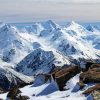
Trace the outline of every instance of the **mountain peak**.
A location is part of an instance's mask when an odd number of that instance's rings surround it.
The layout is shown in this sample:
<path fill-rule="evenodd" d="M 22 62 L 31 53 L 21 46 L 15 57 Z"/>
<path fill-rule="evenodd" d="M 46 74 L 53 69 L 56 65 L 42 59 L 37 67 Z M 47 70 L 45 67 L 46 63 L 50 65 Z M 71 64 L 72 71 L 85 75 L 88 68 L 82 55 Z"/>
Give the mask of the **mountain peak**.
<path fill-rule="evenodd" d="M 10 25 L 4 23 L 0 23 L 0 35 L 3 31 L 5 34 L 7 32 L 11 29 L 10 26 Z"/>
<path fill-rule="evenodd" d="M 44 28 L 49 29 L 56 29 L 60 26 L 51 20 L 48 20 L 42 24 L 44 27 Z"/>
<path fill-rule="evenodd" d="M 75 21 L 71 21 L 71 23 L 72 25 L 77 24 Z"/>
<path fill-rule="evenodd" d="M 71 20 L 70 25 L 78 25 L 79 27 L 79 24 L 74 21 L 72 21 Z"/>
<path fill-rule="evenodd" d="M 74 21 L 72 21 L 68 23 L 67 27 L 79 27 L 80 25 Z"/>
<path fill-rule="evenodd" d="M 55 23 L 51 20 L 47 20 L 46 23 L 53 24 Z"/>

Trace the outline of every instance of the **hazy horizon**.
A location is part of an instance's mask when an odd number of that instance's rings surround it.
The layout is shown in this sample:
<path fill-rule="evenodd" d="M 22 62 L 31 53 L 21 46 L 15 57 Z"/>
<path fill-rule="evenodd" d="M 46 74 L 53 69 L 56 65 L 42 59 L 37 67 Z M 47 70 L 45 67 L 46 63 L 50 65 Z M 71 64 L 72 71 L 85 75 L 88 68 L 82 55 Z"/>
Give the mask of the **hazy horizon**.
<path fill-rule="evenodd" d="M 73 20 L 83 22 L 100 22 L 100 0 L 66 0 L 68 1 L 62 0 L 15 0 L 17 1 L 11 0 L 0 0 L 0 21 L 13 23 L 18 22 L 27 22 L 42 21 L 52 19 L 50 20 L 59 21 L 69 21 Z"/>

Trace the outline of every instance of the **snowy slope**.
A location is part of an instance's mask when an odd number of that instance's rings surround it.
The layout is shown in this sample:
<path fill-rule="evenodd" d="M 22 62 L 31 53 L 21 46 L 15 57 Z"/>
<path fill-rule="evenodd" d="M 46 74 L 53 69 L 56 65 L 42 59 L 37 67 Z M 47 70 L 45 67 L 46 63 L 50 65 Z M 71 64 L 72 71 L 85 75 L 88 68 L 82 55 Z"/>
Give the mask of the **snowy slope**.
<path fill-rule="evenodd" d="M 30 43 L 21 37 L 20 37 L 19 33 L 20 33 L 16 28 L 6 24 L 1 24 L 0 27 L 0 52 L 1 50 L 0 54 L 0 58 L 4 61 L 10 63 L 17 63 L 25 57 L 32 48 L 30 47 Z"/>
<path fill-rule="evenodd" d="M 77 41 L 77 42 L 81 42 L 82 46 L 83 44 L 83 49 L 80 45 L 79 47 L 81 50 L 86 51 L 86 55 L 91 59 L 92 58 L 96 59 L 95 58 L 90 56 L 91 55 L 93 55 L 93 53 L 96 55 L 100 55 L 99 41 L 100 39 L 100 32 L 98 31 L 92 31 L 94 32 L 89 31 L 83 27 L 83 26 L 76 23 L 72 21 L 72 23 L 68 26 L 66 28 L 67 32 L 68 30 L 70 34 L 74 36 L 72 37 L 75 37 Z M 90 55 L 89 54 L 90 52 Z"/>

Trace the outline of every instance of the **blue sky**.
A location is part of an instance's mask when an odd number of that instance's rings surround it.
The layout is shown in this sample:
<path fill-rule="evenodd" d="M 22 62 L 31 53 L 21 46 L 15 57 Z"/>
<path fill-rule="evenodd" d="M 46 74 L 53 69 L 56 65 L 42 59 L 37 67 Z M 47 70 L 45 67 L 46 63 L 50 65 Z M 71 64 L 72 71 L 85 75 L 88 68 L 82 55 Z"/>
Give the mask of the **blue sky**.
<path fill-rule="evenodd" d="M 84 22 L 89 21 L 100 21 L 100 0 L 0 0 L 0 20 L 4 22 L 24 22 L 41 21 L 51 19 L 57 21 L 71 21 L 69 20 L 82 21 Z"/>

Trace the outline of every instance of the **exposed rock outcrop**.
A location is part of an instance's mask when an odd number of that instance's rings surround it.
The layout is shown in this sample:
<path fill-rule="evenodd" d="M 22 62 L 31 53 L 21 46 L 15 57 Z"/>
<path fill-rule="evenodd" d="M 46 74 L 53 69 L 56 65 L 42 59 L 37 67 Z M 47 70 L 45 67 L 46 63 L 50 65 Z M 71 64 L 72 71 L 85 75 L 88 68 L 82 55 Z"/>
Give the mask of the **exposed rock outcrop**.
<path fill-rule="evenodd" d="M 80 68 L 77 66 L 71 66 L 66 68 L 65 68 L 61 70 L 56 73 L 55 74 L 55 78 L 57 83 L 59 87 L 59 91 L 60 89 L 62 92 L 64 85 L 65 87 L 65 84 L 69 79 L 73 77 L 80 72 Z"/>
<path fill-rule="evenodd" d="M 88 95 L 96 90 L 100 90 L 100 84 L 96 84 L 95 86 L 89 88 L 85 91 L 82 93 Z"/>
<path fill-rule="evenodd" d="M 93 100 L 99 100 L 100 98 L 100 84 L 96 84 L 96 85 L 92 87 L 87 89 L 87 90 L 82 93 L 87 96 L 87 95 L 91 94 L 93 96 Z"/>
<path fill-rule="evenodd" d="M 100 64 L 94 64 L 90 66 L 89 70 L 80 74 L 80 81 L 84 82 L 85 83 L 99 83 L 100 81 Z"/>
<path fill-rule="evenodd" d="M 95 100 L 99 100 L 100 98 L 100 89 L 99 91 L 95 90 L 92 94 L 93 95 L 93 99 Z"/>
<path fill-rule="evenodd" d="M 11 100 L 28 100 L 30 98 L 27 96 L 23 96 L 21 95 L 21 91 L 19 90 L 17 86 L 13 88 L 12 88 L 8 94 L 7 97 L 8 98 Z"/>
<path fill-rule="evenodd" d="M 85 68 L 84 67 L 82 71 L 84 71 L 82 72 L 88 71 L 91 66 L 91 65 L 96 64 L 92 61 L 86 61 Z"/>

